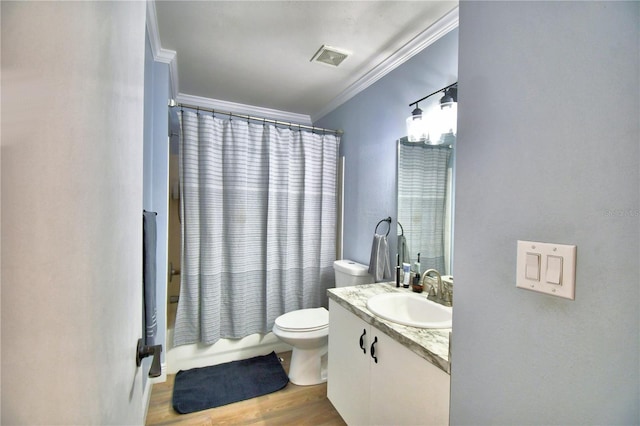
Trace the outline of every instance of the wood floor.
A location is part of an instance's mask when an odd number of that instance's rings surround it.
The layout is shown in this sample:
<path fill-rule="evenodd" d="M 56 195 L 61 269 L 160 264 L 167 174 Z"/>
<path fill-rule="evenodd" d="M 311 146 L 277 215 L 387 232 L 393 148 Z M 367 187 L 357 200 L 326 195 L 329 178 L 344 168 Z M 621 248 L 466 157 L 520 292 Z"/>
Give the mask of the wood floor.
<path fill-rule="evenodd" d="M 171 404 L 175 375 L 168 375 L 166 383 L 153 384 L 146 422 L 146 425 L 323 425 L 346 425 L 326 396 L 326 384 L 311 386 L 297 386 L 290 383 L 280 391 L 249 400 L 243 401 L 212 409 L 188 414 L 177 414 Z M 283 366 L 288 373 L 291 352 L 278 354 L 283 360 Z"/>

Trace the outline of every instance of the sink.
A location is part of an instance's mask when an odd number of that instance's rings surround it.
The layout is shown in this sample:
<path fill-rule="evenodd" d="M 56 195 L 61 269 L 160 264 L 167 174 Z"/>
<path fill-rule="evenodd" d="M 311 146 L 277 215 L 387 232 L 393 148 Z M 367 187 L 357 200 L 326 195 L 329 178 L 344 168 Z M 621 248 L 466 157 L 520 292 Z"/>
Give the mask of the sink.
<path fill-rule="evenodd" d="M 452 308 L 444 306 L 429 300 L 424 296 L 411 293 L 398 293 L 394 292 L 380 294 L 370 297 L 367 302 L 367 307 L 374 315 L 395 323 L 421 328 L 452 328 Z"/>

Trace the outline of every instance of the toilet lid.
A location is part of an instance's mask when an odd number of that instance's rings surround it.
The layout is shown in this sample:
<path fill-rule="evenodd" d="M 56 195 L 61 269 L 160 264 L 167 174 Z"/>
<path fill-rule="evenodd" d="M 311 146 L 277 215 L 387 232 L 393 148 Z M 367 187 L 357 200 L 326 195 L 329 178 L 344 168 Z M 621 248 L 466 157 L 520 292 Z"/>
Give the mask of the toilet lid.
<path fill-rule="evenodd" d="M 314 308 L 297 310 L 286 313 L 276 318 L 275 323 L 279 328 L 285 331 L 310 331 L 319 330 L 328 327 L 329 321 L 329 312 L 323 307 L 319 308 Z"/>

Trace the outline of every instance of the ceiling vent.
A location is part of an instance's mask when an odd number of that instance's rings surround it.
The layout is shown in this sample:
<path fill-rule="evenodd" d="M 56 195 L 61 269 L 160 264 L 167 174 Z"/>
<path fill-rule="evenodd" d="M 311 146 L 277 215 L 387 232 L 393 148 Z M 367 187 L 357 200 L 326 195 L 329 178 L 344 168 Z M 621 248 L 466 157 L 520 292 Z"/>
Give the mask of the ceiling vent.
<path fill-rule="evenodd" d="M 340 65 L 351 53 L 347 51 L 326 45 L 322 45 L 315 55 L 311 58 L 310 62 L 318 62 L 332 66 L 336 67 Z"/>

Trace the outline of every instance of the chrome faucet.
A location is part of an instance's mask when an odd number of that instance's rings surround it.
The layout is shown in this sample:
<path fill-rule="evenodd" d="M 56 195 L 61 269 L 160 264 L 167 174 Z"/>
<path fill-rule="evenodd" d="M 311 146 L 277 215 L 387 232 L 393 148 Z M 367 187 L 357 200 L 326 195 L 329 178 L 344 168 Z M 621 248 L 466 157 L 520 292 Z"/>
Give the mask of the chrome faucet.
<path fill-rule="evenodd" d="M 435 269 L 428 269 L 423 275 L 421 280 L 421 284 L 426 290 L 425 283 L 425 279 L 433 272 L 436 276 L 437 281 L 437 285 L 434 289 L 434 285 L 430 283 L 427 285 L 429 286 L 428 291 L 428 298 L 439 297 L 442 291 L 442 282 L 440 273 Z"/>
<path fill-rule="evenodd" d="M 421 280 L 421 284 L 427 291 L 427 287 L 425 287 L 425 282 L 426 278 L 432 274 L 434 274 L 437 280 L 436 285 L 428 283 L 428 299 L 429 299 L 446 306 L 452 306 L 451 290 L 445 291 L 441 277 L 440 273 L 435 269 L 428 269 L 423 275 Z"/>

